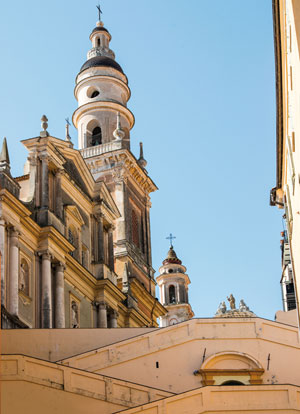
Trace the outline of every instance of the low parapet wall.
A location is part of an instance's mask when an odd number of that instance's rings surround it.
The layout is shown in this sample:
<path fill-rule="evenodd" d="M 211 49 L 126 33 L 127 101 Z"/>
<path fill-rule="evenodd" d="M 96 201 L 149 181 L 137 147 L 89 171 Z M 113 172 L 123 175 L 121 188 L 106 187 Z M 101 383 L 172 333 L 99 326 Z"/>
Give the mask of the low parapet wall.
<path fill-rule="evenodd" d="M 279 414 L 294 413 L 300 413 L 300 388 L 292 385 L 261 385 L 259 386 L 212 386 L 200 388 L 192 391 L 177 395 L 132 409 L 126 410 L 126 414 L 136 414 L 140 413 L 147 414 L 176 414 L 182 413 L 193 414 L 210 413 L 227 414 L 235 412 L 240 413 L 248 412 L 255 413 L 273 413 L 274 411 Z"/>
<path fill-rule="evenodd" d="M 175 394 L 169 392 L 124 381 L 67 367 L 62 365 L 18 355 L 8 355 L 1 358 L 1 412 L 8 414 L 13 414 L 17 412 L 24 412 L 49 414 L 55 412 L 68 412 L 71 404 L 73 414 L 85 412 L 82 408 L 89 407 L 89 413 L 111 413 L 125 408 L 132 407 L 170 396 Z M 49 399 L 49 405 L 46 404 Z"/>

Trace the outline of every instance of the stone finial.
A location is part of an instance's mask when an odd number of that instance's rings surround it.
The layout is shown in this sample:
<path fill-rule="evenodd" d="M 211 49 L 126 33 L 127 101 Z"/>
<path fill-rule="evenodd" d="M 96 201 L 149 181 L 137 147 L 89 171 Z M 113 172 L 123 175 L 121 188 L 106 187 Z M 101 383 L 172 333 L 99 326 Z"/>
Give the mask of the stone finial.
<path fill-rule="evenodd" d="M 49 136 L 49 134 L 47 130 L 48 126 L 48 117 L 47 119 L 46 115 L 43 115 L 41 119 L 41 126 L 43 130 L 40 133 L 40 137 L 45 137 Z"/>
<path fill-rule="evenodd" d="M 118 111 L 117 116 L 117 126 L 113 133 L 113 137 L 114 136 L 116 141 L 120 141 L 121 140 L 125 137 L 125 133 L 121 126 L 120 118 L 120 114 Z"/>
<path fill-rule="evenodd" d="M 10 162 L 8 150 L 6 137 L 4 137 L 3 142 L 2 148 L 0 156 L 0 160 L 1 164 L 4 163 L 6 163 L 9 167 L 10 163 Z"/>
<path fill-rule="evenodd" d="M 0 171 L 8 173 L 10 176 L 10 162 L 6 138 L 4 136 L 2 148 L 0 156 Z"/>
<path fill-rule="evenodd" d="M 140 155 L 138 161 L 138 163 L 144 170 L 147 165 L 147 161 L 144 159 L 143 152 L 143 143 L 141 142 L 139 143 L 140 147 Z"/>

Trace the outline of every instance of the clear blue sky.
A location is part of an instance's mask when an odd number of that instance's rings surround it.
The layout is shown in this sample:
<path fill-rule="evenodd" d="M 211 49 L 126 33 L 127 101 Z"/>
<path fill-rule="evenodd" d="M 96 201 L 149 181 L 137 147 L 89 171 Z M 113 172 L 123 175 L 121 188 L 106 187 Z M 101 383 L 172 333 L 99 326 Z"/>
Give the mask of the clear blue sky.
<path fill-rule="evenodd" d="M 281 272 L 279 243 L 281 227 L 281 213 L 275 208 L 269 207 L 269 189 L 275 185 L 275 87 L 271 0 L 189 0 L 185 2 L 174 0 L 102 0 L 103 22 L 112 34 L 111 46 L 128 78 L 132 94 L 129 105 L 137 120 L 131 135 L 132 151 L 137 154 L 139 141 L 143 140 L 148 172 L 160 189 L 152 197 L 152 232 L 153 266 L 158 269 L 168 250 L 168 242 L 165 238 L 171 231 L 176 237 L 174 248 L 186 267 L 191 280 L 190 300 L 196 316 L 212 316 L 221 300 L 232 292 L 239 302 L 241 297 L 259 316 L 272 319 L 276 310 L 281 309 L 280 276 Z M 73 91 L 75 78 L 90 46 L 89 35 L 97 20 L 96 2 L 89 0 L 17 1 L 3 3 L 0 18 L 1 63 L 0 67 L 1 89 L 0 136 L 7 136 L 14 176 L 20 175 L 27 155 L 19 140 L 39 135 L 41 115 L 45 113 L 49 119 L 49 130 L 52 135 L 64 138 L 65 117 L 71 117 L 76 105 Z M 72 126 L 71 134 L 77 147 L 77 132 Z"/>

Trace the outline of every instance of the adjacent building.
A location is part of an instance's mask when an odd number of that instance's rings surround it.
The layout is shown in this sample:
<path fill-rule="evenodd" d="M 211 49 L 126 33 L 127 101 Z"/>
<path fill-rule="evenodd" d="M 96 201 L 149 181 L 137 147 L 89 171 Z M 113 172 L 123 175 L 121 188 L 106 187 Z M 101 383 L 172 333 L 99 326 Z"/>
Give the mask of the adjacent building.
<path fill-rule="evenodd" d="M 271 205 L 277 206 L 283 210 L 284 227 L 282 235 L 282 276 L 281 281 L 283 297 L 283 306 L 286 311 L 297 308 L 299 321 L 300 269 L 300 160 L 300 114 L 300 76 L 300 5 L 298 0 L 273 0 L 274 41 L 275 45 L 276 79 L 277 125 L 276 160 L 276 186 L 271 191 Z"/>

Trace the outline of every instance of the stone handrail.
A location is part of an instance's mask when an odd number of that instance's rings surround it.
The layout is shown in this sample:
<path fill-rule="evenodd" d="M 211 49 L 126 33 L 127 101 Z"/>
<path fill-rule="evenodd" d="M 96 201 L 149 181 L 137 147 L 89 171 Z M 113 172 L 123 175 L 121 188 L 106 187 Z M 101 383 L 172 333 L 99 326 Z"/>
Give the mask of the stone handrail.
<path fill-rule="evenodd" d="M 119 141 L 114 141 L 102 144 L 95 146 L 85 148 L 81 150 L 80 149 L 81 154 L 84 159 L 100 155 L 109 152 L 121 149 L 122 147 L 122 142 L 121 140 Z"/>

